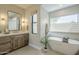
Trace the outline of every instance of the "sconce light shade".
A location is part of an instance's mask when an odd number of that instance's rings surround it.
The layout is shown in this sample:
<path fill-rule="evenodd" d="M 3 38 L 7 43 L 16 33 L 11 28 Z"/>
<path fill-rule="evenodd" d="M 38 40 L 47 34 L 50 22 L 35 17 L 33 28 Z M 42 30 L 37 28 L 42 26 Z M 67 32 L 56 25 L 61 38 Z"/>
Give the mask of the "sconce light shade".
<path fill-rule="evenodd" d="M 25 23 L 25 21 L 22 22 Z"/>
<path fill-rule="evenodd" d="M 4 25 L 5 25 L 5 19 L 3 18 L 1 18 L 1 24 Z"/>
<path fill-rule="evenodd" d="M 5 20 L 3 17 L 2 20 Z"/>

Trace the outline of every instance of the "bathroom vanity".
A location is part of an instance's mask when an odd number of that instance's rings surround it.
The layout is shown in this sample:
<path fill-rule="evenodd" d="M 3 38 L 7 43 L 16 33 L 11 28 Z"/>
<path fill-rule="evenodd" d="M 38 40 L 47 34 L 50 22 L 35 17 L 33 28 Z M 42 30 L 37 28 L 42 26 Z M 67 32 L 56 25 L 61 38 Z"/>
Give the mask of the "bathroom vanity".
<path fill-rule="evenodd" d="M 28 21 L 25 16 L 25 13 L 24 12 L 26 11 L 16 6 L 12 5 L 0 5 L 0 12 L 1 10 L 0 15 L 0 54 L 4 54 L 17 49 L 22 47 L 28 45 L 29 38 L 28 29 Z"/>
<path fill-rule="evenodd" d="M 28 45 L 29 38 L 29 34 L 27 33 L 12 33 L 10 34 L 1 34 L 0 37 L 0 54 L 4 54 L 12 51 L 22 47 Z"/>

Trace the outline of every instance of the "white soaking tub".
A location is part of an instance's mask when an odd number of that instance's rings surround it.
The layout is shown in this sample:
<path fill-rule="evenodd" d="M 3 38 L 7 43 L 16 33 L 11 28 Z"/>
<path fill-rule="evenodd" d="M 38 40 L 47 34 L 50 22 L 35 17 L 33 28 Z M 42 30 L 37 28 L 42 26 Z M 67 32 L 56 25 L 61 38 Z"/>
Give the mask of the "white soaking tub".
<path fill-rule="evenodd" d="M 79 49 L 79 41 L 71 39 L 68 40 L 68 43 L 62 42 L 64 40 L 62 38 L 54 37 L 49 37 L 49 38 L 48 42 L 50 46 L 50 47 L 53 48 L 51 49 L 56 51 L 67 55 L 71 55 L 76 54 Z"/>

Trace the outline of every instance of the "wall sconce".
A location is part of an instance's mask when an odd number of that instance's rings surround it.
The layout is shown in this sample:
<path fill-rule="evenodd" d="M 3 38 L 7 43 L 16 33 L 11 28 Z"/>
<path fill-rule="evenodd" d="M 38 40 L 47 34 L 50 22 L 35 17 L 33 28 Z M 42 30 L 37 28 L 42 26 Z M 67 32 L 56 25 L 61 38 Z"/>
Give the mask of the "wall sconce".
<path fill-rule="evenodd" d="M 22 21 L 22 27 L 25 26 L 25 21 Z"/>
<path fill-rule="evenodd" d="M 4 25 L 5 25 L 5 19 L 3 18 L 1 18 L 1 24 Z"/>
<path fill-rule="evenodd" d="M 3 17 L 2 20 L 5 20 Z"/>
<path fill-rule="evenodd" d="M 25 21 L 21 22 L 24 23 L 25 23 Z"/>

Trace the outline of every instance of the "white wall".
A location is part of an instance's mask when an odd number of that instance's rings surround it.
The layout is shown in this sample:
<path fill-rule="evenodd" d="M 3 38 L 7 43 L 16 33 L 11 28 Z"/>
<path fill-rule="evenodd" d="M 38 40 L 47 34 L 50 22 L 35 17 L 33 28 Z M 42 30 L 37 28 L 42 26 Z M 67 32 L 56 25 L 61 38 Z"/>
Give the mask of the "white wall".
<path fill-rule="evenodd" d="M 49 26 L 49 16 L 47 11 L 41 6 L 40 9 L 40 24 L 41 22 L 40 27 L 41 33 L 40 31 L 41 37 L 43 37 L 45 36 L 45 25 L 48 24 Z"/>
<path fill-rule="evenodd" d="M 41 7 L 43 6 L 38 5 L 34 5 L 30 7 L 26 10 L 26 19 L 28 19 L 29 29 L 29 45 L 30 45 L 39 49 L 41 49 L 41 45 L 40 40 L 41 40 L 41 36 L 45 35 L 44 34 L 45 23 L 44 23 L 48 18 L 48 13 Z M 38 33 L 36 34 L 32 34 L 32 23 L 31 16 L 37 9 L 38 14 L 38 18 L 37 22 L 38 20 L 38 26 L 37 24 L 38 28 L 37 29 Z"/>
<path fill-rule="evenodd" d="M 30 45 L 39 49 L 40 49 L 40 18 L 39 20 L 40 7 L 39 5 L 34 5 L 30 6 L 27 10 L 26 8 L 26 19 L 28 20 L 29 30 L 29 45 Z M 37 18 L 38 23 L 37 26 L 38 26 L 37 31 L 39 33 L 35 34 L 32 34 L 32 19 L 31 18 L 32 14 L 34 14 L 37 10 L 38 18 L 37 16 L 38 20 Z"/>

